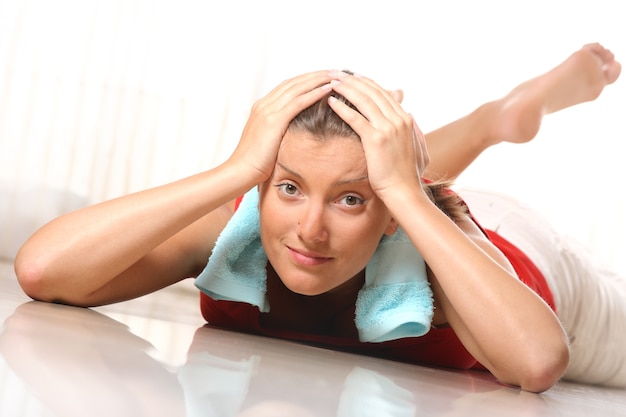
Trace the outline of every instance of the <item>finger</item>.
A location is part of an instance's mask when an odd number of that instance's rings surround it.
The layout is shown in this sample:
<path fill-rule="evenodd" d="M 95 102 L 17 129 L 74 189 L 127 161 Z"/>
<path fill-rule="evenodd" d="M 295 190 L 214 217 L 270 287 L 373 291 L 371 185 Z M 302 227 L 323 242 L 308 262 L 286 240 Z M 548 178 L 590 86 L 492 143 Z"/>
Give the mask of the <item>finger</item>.
<path fill-rule="evenodd" d="M 333 96 L 329 96 L 329 105 L 336 114 L 344 121 L 362 138 L 366 137 L 374 130 L 368 120 L 358 111 L 350 107 Z"/>
<path fill-rule="evenodd" d="M 388 90 L 388 91 L 393 98 L 399 103 L 401 104 L 403 100 L 404 95 L 403 90 L 399 89 L 395 89 L 397 90 Z"/>
<path fill-rule="evenodd" d="M 393 98 L 389 92 L 367 78 L 359 76 L 342 77 L 337 81 L 332 81 L 333 90 L 342 95 L 352 103 L 366 119 L 377 126 L 381 126 L 390 121 L 394 124 L 397 125 L 406 119 L 406 114 L 398 102 Z"/>
<path fill-rule="evenodd" d="M 304 74 L 285 81 L 275 88 L 267 95 L 255 103 L 255 111 L 269 117 L 269 115 L 277 115 L 281 119 L 286 118 L 288 122 L 300 112 L 322 98 L 326 94 L 332 89 L 328 82 L 337 77 L 337 71 L 316 71 L 316 72 Z"/>
<path fill-rule="evenodd" d="M 418 174 L 421 178 L 427 167 L 430 161 L 428 150 L 426 144 L 425 137 L 415 121 L 413 119 L 413 141 L 416 160 L 417 170 Z"/>
<path fill-rule="evenodd" d="M 383 104 L 382 110 L 388 107 L 388 111 L 399 113 L 404 113 L 401 103 L 403 96 L 403 90 L 393 90 L 391 91 L 384 88 L 370 78 L 358 74 L 353 77 L 357 83 L 360 82 L 369 89 L 370 93 L 375 92 L 378 99 L 385 99 L 378 104 Z"/>
<path fill-rule="evenodd" d="M 297 76 L 284 81 L 276 87 L 265 96 L 269 103 L 279 101 L 287 102 L 297 96 L 308 92 L 327 83 L 334 78 L 337 78 L 337 71 L 316 71 Z"/>

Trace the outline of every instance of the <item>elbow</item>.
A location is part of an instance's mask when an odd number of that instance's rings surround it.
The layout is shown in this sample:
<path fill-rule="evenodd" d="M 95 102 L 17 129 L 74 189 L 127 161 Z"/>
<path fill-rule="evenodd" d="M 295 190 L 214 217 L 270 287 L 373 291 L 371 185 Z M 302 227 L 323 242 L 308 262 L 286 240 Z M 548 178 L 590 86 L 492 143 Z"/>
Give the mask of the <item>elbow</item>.
<path fill-rule="evenodd" d="M 14 265 L 14 269 L 18 283 L 26 295 L 35 300 L 43 300 L 42 293 L 42 288 L 44 285 L 44 275 L 40 266 L 37 262 L 30 257 L 24 254 L 24 249 L 22 248 L 15 258 Z"/>
<path fill-rule="evenodd" d="M 519 385 L 522 390 L 537 393 L 543 392 L 554 386 L 561 378 L 568 367 L 570 355 L 568 343 L 564 341 L 556 344 L 553 348 L 545 350 L 539 354 L 535 355 L 524 368 L 519 379 Z"/>
<path fill-rule="evenodd" d="M 79 280 L 71 277 L 76 275 L 66 269 L 59 269 L 59 265 L 65 263 L 52 253 L 31 248 L 25 245 L 18 251 L 14 263 L 14 269 L 18 283 L 25 294 L 36 301 L 63 304 L 78 307 L 91 307 L 103 304 L 94 300 L 92 290 L 80 285 Z"/>
<path fill-rule="evenodd" d="M 18 283 L 26 295 L 34 300 L 41 301 L 53 302 L 52 291 L 54 280 L 46 272 L 48 269 L 43 256 L 36 256 L 23 247 L 18 253 L 14 262 L 14 269 Z"/>

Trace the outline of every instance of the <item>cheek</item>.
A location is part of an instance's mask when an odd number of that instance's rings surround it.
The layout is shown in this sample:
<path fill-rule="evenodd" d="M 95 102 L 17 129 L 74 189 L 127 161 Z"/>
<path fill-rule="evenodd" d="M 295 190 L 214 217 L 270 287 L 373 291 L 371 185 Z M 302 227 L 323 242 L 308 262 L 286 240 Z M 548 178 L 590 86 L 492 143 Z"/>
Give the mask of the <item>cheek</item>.
<path fill-rule="evenodd" d="M 359 258 L 363 264 L 367 263 L 373 255 L 388 228 L 389 220 L 382 222 L 381 221 L 380 217 L 370 218 L 371 219 L 362 223 L 356 228 L 350 231 L 351 235 L 351 244 L 355 250 L 354 256 Z"/>
<path fill-rule="evenodd" d="M 263 243 L 267 242 L 269 237 L 279 234 L 284 227 L 284 222 L 280 222 L 275 213 L 265 212 L 262 211 L 263 214 L 260 217 L 260 232 Z"/>
<path fill-rule="evenodd" d="M 345 223 L 338 225 L 334 235 L 336 246 L 340 246 L 343 250 L 347 257 L 357 260 L 364 266 L 373 254 L 377 247 L 383 234 L 383 229 L 374 225 L 370 222 L 356 222 L 353 224 L 348 224 Z"/>
<path fill-rule="evenodd" d="M 261 239 L 263 244 L 270 244 L 272 239 L 286 234 L 294 227 L 293 225 L 295 217 L 294 213 L 286 212 L 282 210 L 280 205 L 272 204 L 271 199 L 265 198 L 267 199 L 262 200 L 259 207 L 260 211 L 260 229 Z"/>
<path fill-rule="evenodd" d="M 354 243 L 357 248 L 356 256 L 362 259 L 362 263 L 367 263 L 371 257 L 374 253 L 380 241 L 380 236 L 374 236 L 374 237 L 370 236 L 365 236 Z"/>

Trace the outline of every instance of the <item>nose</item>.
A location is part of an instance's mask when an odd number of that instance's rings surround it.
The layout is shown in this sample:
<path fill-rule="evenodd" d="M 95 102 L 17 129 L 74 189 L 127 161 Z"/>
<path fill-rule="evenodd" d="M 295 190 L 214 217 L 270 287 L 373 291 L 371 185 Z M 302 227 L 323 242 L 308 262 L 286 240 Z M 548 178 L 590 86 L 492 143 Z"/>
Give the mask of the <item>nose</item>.
<path fill-rule="evenodd" d="M 328 232 L 325 220 L 325 212 L 323 203 L 308 202 L 307 204 L 303 206 L 298 216 L 297 233 L 300 238 L 304 241 L 313 242 L 322 242 L 328 239 Z"/>

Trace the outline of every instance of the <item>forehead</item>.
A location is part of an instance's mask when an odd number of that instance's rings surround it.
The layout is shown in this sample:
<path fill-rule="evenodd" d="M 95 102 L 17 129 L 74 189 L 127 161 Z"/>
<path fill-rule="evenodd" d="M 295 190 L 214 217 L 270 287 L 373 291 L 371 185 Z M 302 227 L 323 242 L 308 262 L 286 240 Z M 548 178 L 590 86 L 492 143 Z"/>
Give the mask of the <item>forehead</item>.
<path fill-rule="evenodd" d="M 329 174 L 334 173 L 338 175 L 351 173 L 365 176 L 367 172 L 364 152 L 360 140 L 354 137 L 334 136 L 321 138 L 306 132 L 288 131 L 283 138 L 278 154 L 278 162 L 285 167 L 298 171 L 308 167 L 314 167 L 318 170 L 325 170 Z"/>
<path fill-rule="evenodd" d="M 279 154 L 284 154 L 289 153 L 295 150 L 319 155 L 322 157 L 326 155 L 330 155 L 343 156 L 341 155 L 335 155 L 337 151 L 343 149 L 347 153 L 343 155 L 346 160 L 364 156 L 363 148 L 359 139 L 355 137 L 333 136 L 320 137 L 304 131 L 298 131 L 288 130 L 284 136 L 279 149 Z"/>

